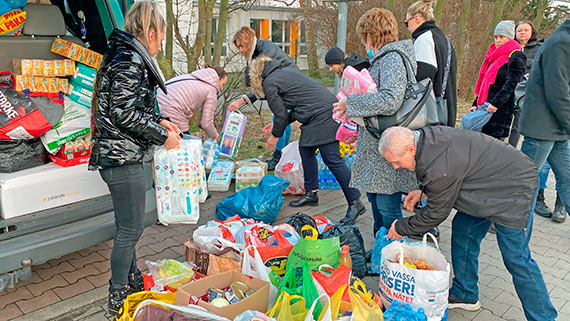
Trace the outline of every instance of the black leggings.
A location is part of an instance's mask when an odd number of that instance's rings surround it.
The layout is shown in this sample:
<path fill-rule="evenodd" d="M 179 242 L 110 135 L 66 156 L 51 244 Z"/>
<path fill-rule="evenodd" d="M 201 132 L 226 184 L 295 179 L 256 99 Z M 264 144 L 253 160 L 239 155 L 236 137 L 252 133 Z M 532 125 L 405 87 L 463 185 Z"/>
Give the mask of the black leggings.
<path fill-rule="evenodd" d="M 319 149 L 323 160 L 337 180 L 345 196 L 346 200 L 350 203 L 360 198 L 360 193 L 357 189 L 348 187 L 351 179 L 351 172 L 346 165 L 340 156 L 339 147 L 339 142 L 335 140 L 335 142 L 318 146 L 306 147 L 299 147 L 304 173 L 304 186 L 306 191 L 309 192 L 318 189 L 318 161 L 317 163 L 315 152 L 317 148 Z"/>

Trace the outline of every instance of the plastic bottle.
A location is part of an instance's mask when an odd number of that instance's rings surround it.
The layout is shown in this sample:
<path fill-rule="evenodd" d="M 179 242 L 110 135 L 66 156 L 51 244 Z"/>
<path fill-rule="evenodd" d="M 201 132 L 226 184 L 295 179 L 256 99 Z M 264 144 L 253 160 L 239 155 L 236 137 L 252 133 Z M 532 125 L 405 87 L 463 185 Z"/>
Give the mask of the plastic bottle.
<path fill-rule="evenodd" d="M 349 246 L 347 245 L 343 245 L 341 249 L 340 256 L 340 264 L 343 265 L 344 265 L 352 269 L 352 262 L 351 257 L 349 251 Z"/>

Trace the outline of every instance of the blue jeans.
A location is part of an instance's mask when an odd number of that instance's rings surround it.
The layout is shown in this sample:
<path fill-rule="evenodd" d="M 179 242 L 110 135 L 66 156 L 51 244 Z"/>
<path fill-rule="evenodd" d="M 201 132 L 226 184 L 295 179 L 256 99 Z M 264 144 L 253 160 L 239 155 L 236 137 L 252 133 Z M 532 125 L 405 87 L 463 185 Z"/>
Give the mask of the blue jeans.
<path fill-rule="evenodd" d="M 548 141 L 525 137 L 522 145 L 521 150 L 524 153 L 535 162 L 538 168 L 542 168 L 547 160 L 553 171 L 557 182 L 556 187 L 559 196 L 566 209 L 567 213 L 570 213 L 570 140 L 566 141 Z"/>
<path fill-rule="evenodd" d="M 547 187 L 547 182 L 550 170 L 551 170 L 551 167 L 547 160 L 542 167 L 540 169 L 538 174 L 539 180 L 539 189 L 546 189 Z"/>
<path fill-rule="evenodd" d="M 291 133 L 292 129 L 290 123 L 286 128 L 282 136 L 281 136 L 276 144 L 275 150 L 280 151 L 282 151 L 283 148 L 288 145 L 290 141 Z M 274 115 L 273 117 L 273 122 L 274 120 Z"/>
<path fill-rule="evenodd" d="M 383 226 L 389 230 L 394 221 L 403 217 L 401 206 L 402 192 L 398 192 L 392 195 L 375 193 L 367 193 L 367 197 L 371 205 L 374 219 L 373 234 L 375 236 L 377 231 Z"/>
<path fill-rule="evenodd" d="M 114 209 L 116 230 L 110 261 L 111 267 L 111 290 L 117 290 L 124 288 L 128 283 L 128 274 L 139 272 L 136 262 L 136 245 L 144 230 L 144 221 L 146 194 L 146 190 L 143 166 L 142 163 L 130 164 L 100 170 L 100 175 L 109 187 Z"/>
<path fill-rule="evenodd" d="M 532 258 L 528 244 L 528 237 L 531 232 L 533 215 L 530 214 L 527 222 L 528 230 L 514 229 L 495 223 L 496 234 L 504 265 L 512 276 L 513 282 L 527 320 L 546 321 L 555 320 L 557 313 L 549 298 L 549 294 L 538 266 Z M 481 243 L 493 223 L 487 219 L 475 217 L 458 211 L 452 222 L 452 243 L 451 251 L 454 276 L 449 293 L 460 299 L 470 303 L 479 301 L 478 280 L 478 261 Z M 534 207 L 530 213 L 534 211 Z"/>

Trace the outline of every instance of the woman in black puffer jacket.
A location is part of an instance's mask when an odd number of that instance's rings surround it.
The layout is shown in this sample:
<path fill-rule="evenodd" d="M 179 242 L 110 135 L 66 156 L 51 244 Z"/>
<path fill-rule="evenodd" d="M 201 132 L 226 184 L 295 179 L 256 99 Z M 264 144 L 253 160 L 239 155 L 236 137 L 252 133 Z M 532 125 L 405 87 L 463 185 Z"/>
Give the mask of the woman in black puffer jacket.
<path fill-rule="evenodd" d="M 137 1 L 132 7 L 125 17 L 125 32 L 115 29 L 109 37 L 110 47 L 104 57 L 103 63 L 98 72 L 92 105 L 92 129 L 93 145 L 89 166 L 89 170 L 99 170 L 111 193 L 115 215 L 115 221 L 117 229 L 111 254 L 111 277 L 109 291 L 108 305 L 111 312 L 117 313 L 128 294 L 142 290 L 142 275 L 136 265 L 135 247 L 144 229 L 144 216 L 146 188 L 142 163 L 143 156 L 153 144 L 172 148 L 180 143 L 179 129 L 173 124 L 158 113 L 155 94 L 157 85 L 167 92 L 151 57 L 160 51 L 165 32 L 165 22 L 156 3 L 149 1 Z"/>

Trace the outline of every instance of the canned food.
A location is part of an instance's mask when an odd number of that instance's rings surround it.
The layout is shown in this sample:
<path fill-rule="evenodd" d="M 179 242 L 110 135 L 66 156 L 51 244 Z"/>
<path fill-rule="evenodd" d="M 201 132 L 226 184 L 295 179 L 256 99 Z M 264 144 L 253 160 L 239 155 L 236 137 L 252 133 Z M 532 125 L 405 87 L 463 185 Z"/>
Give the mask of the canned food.
<path fill-rule="evenodd" d="M 224 296 L 224 291 L 219 289 L 213 288 L 212 288 L 208 290 L 209 300 L 212 301 L 217 298 L 220 298 Z"/>
<path fill-rule="evenodd" d="M 255 289 L 251 289 L 247 291 L 246 290 L 245 296 L 248 297 L 254 294 L 256 291 Z"/>
<path fill-rule="evenodd" d="M 236 281 L 231 284 L 231 288 L 234 293 L 240 300 L 244 298 L 245 298 L 246 294 L 245 294 L 249 289 L 249 287 L 243 283 L 238 281 Z"/>
<path fill-rule="evenodd" d="M 228 306 L 231 304 L 226 299 L 222 297 L 218 297 L 210 302 L 212 305 L 219 308 Z"/>
<path fill-rule="evenodd" d="M 240 300 L 234 293 L 231 289 L 230 289 L 225 292 L 225 297 L 231 305 L 232 304 L 239 302 Z"/>

